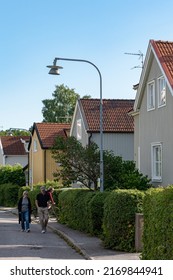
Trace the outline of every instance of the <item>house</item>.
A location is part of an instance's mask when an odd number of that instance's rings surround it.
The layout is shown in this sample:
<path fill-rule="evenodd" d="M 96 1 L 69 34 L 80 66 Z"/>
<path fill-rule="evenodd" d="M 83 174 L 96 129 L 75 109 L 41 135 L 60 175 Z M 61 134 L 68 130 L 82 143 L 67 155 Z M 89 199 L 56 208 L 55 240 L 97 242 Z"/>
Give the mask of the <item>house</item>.
<path fill-rule="evenodd" d="M 121 156 L 125 160 L 134 160 L 134 122 L 133 117 L 128 114 L 131 109 L 132 111 L 134 104 L 134 100 L 108 99 L 103 99 L 103 150 L 113 151 L 115 155 Z M 100 148 L 100 99 L 79 99 L 76 104 L 71 127 L 70 135 L 76 137 L 82 144 L 84 146 L 88 145 L 91 141 L 96 143 Z"/>
<path fill-rule="evenodd" d="M 57 169 L 58 168 L 57 164 L 53 158 L 52 159 L 51 148 L 53 146 L 55 138 L 59 135 L 65 137 L 69 134 L 70 128 L 70 124 L 64 123 L 47 123 L 43 122 L 41 123 L 34 123 L 32 133 L 32 140 L 29 145 L 28 150 L 29 148 L 29 181 L 31 186 L 33 186 L 33 184 L 41 183 L 45 183 L 54 179 L 53 174 Z"/>
<path fill-rule="evenodd" d="M 28 146 L 30 138 L 30 136 L 1 136 L 0 139 L 0 165 L 4 165 L 2 166 L 9 165 L 14 165 L 19 164 L 22 166 L 25 173 L 26 183 L 27 186 L 28 182 Z"/>
<path fill-rule="evenodd" d="M 19 164 L 23 167 L 25 167 L 28 163 L 28 145 L 30 138 L 30 136 L 0 136 L 0 165 L 12 165 Z"/>
<path fill-rule="evenodd" d="M 137 166 L 142 173 L 150 178 L 153 185 L 155 186 L 173 184 L 173 171 L 172 167 L 173 151 L 173 128 L 172 124 L 173 120 L 173 42 L 150 40 L 147 51 L 145 60 L 138 87 L 135 101 L 133 114 L 134 118 L 134 158 Z"/>

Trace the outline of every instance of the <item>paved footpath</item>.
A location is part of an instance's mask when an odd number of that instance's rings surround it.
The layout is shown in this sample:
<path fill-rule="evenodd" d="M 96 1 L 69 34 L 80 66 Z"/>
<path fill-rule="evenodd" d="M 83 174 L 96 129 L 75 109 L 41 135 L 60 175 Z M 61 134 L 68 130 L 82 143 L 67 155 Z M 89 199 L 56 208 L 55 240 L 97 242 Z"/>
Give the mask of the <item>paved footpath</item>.
<path fill-rule="evenodd" d="M 51 230 L 55 232 L 62 238 L 71 246 L 78 252 L 83 255 L 86 259 L 91 260 L 140 260 L 140 253 L 131 253 L 116 251 L 104 248 L 102 241 L 97 237 L 94 237 L 80 231 L 71 229 L 65 225 L 59 223 L 55 220 L 51 219 L 52 220 L 49 220 L 48 226 Z M 15 208 L 11 208 L 11 212 L 15 214 L 16 214 L 16 210 Z"/>

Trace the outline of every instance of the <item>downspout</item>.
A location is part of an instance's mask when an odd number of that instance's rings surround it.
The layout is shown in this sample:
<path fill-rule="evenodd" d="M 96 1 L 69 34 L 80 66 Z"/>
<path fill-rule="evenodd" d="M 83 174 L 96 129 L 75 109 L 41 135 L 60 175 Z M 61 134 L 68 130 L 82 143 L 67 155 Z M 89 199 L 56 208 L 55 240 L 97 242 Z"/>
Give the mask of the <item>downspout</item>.
<path fill-rule="evenodd" d="M 46 179 L 47 175 L 46 172 L 47 174 L 46 163 L 46 150 L 44 150 L 44 183 L 46 183 Z"/>
<path fill-rule="evenodd" d="M 91 132 L 88 138 L 88 144 L 90 147 L 92 135 L 92 132 Z"/>

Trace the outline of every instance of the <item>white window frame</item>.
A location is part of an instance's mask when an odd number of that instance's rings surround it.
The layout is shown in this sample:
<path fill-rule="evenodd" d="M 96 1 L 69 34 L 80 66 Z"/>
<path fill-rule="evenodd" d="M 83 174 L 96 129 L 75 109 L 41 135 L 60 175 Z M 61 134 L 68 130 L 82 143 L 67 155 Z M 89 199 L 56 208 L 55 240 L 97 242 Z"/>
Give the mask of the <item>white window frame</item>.
<path fill-rule="evenodd" d="M 150 111 L 155 109 L 155 81 L 154 80 L 150 81 L 147 85 L 147 110 Z"/>
<path fill-rule="evenodd" d="M 151 144 L 151 173 L 152 181 L 155 182 L 162 182 L 162 143 L 158 142 Z"/>
<path fill-rule="evenodd" d="M 166 105 L 166 82 L 164 76 L 162 76 L 158 78 L 157 86 L 158 88 L 158 108 L 162 107 Z"/>
<path fill-rule="evenodd" d="M 76 124 L 77 124 L 76 130 L 77 134 L 77 140 L 81 140 L 82 138 L 82 124 L 81 119 L 78 119 Z"/>

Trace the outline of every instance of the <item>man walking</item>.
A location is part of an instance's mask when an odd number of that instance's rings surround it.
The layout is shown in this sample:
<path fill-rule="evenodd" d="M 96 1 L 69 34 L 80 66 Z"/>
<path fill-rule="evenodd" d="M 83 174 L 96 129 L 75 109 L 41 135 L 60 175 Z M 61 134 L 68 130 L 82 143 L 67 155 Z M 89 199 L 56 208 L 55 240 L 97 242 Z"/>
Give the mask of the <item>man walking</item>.
<path fill-rule="evenodd" d="M 48 222 L 49 217 L 48 212 L 48 205 L 50 200 L 50 196 L 49 195 L 46 191 L 45 186 L 41 186 L 40 188 L 40 192 L 41 193 L 37 194 L 35 203 L 38 211 L 39 219 L 41 226 L 42 230 L 41 233 L 45 233 Z"/>

